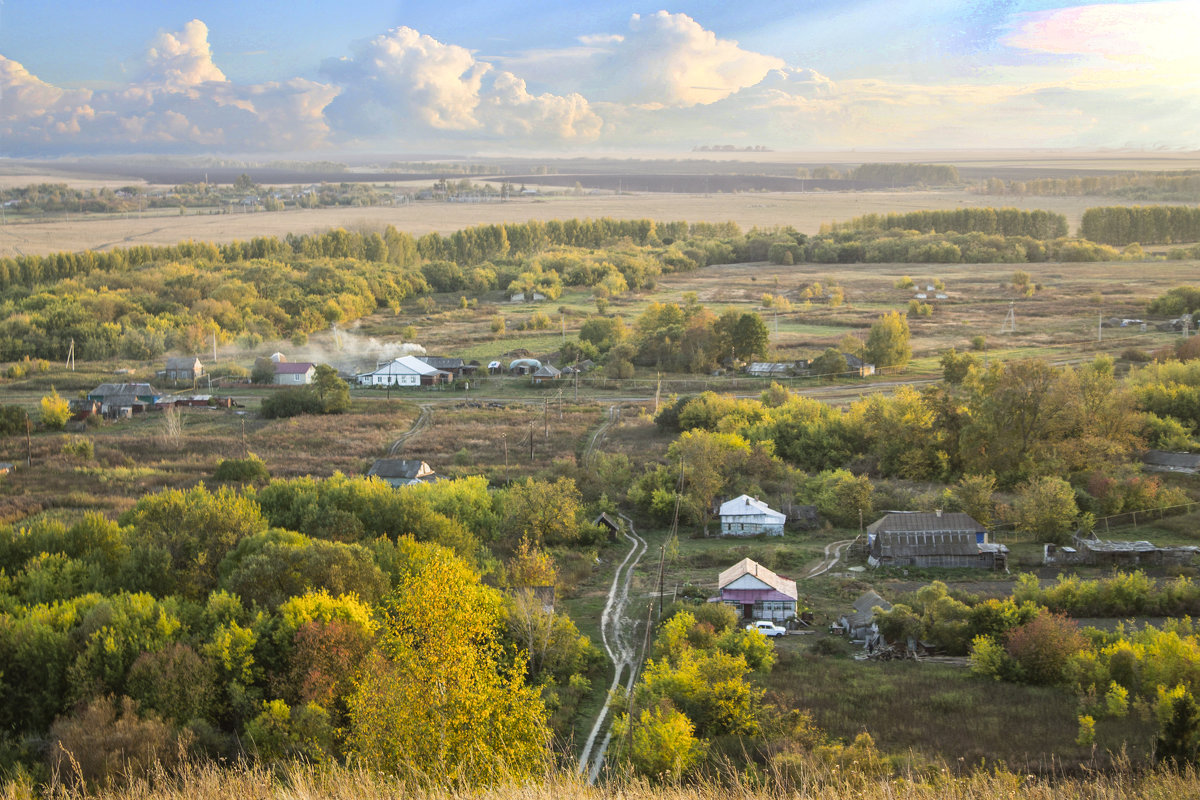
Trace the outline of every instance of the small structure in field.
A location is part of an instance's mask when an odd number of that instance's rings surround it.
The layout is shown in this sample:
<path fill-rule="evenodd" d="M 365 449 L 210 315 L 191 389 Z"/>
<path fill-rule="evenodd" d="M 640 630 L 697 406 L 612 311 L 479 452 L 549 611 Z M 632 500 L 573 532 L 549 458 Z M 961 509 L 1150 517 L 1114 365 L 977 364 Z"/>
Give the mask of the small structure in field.
<path fill-rule="evenodd" d="M 547 363 L 542 365 L 532 373 L 531 379 L 534 384 L 538 384 L 561 379 L 562 372 L 550 364 Z"/>
<path fill-rule="evenodd" d="M 751 559 L 747 558 L 720 573 L 718 579 L 719 596 L 709 602 L 722 602 L 738 610 L 740 618 L 744 620 L 769 620 L 781 623 L 796 614 L 798 594 L 796 581 L 780 576 Z"/>
<path fill-rule="evenodd" d="M 1200 454 L 1149 450 L 1143 455 L 1142 460 L 1146 468 L 1155 471 L 1195 474 L 1200 473 Z"/>
<path fill-rule="evenodd" d="M 1093 533 L 1082 535 L 1078 533 L 1072 537 L 1072 546 L 1044 545 L 1043 563 L 1047 565 L 1083 565 L 1122 568 L 1145 566 L 1190 566 L 1200 552 L 1200 546 L 1159 547 L 1148 541 L 1101 540 Z"/>
<path fill-rule="evenodd" d="M 315 365 L 308 362 L 285 362 L 274 362 L 274 384 L 290 386 L 311 384 L 315 375 Z"/>
<path fill-rule="evenodd" d="M 14 464 L 10 462 L 0 462 L 0 475 L 5 475 L 13 471 L 15 468 Z"/>
<path fill-rule="evenodd" d="M 542 366 L 542 362 L 534 358 L 521 357 L 513 360 L 509 363 L 508 368 L 509 373 L 515 375 L 531 375 L 539 370 Z"/>
<path fill-rule="evenodd" d="M 876 369 L 874 364 L 866 362 L 858 356 L 848 353 L 843 353 L 849 371 L 854 374 L 860 377 L 867 377 L 875 374 Z"/>
<path fill-rule="evenodd" d="M 989 569 L 1003 569 L 1007 567 L 1007 546 L 989 543 L 986 529 L 967 514 L 960 512 L 943 513 L 940 509 L 934 512 L 891 512 L 867 527 L 870 566 L 959 567 Z"/>
<path fill-rule="evenodd" d="M 428 463 L 421 460 L 399 459 L 379 459 L 374 462 L 367 473 L 367 477 L 377 477 L 387 482 L 394 488 L 408 486 L 437 481 L 438 477 Z"/>
<path fill-rule="evenodd" d="M 853 604 L 853 611 L 842 615 L 839 619 L 839 624 L 851 641 L 861 641 L 869 646 L 882 644 L 876 619 L 875 608 L 879 608 L 884 611 L 890 611 L 893 606 L 874 590 L 869 590 L 860 596 Z"/>
<path fill-rule="evenodd" d="M 623 529 L 621 522 L 613 518 L 605 512 L 601 512 L 597 518 L 593 521 L 593 525 L 608 529 L 610 541 L 616 541 Z"/>
<path fill-rule="evenodd" d="M 775 535 L 783 535 L 786 517 L 783 513 L 773 510 L 766 503 L 744 494 L 722 504 L 719 510 L 719 515 L 721 522 L 721 535 L 746 536 L 762 534 Z"/>
<path fill-rule="evenodd" d="M 753 377 L 787 377 L 793 374 L 796 367 L 795 362 L 753 362 L 746 369 L 747 374 Z"/>
<path fill-rule="evenodd" d="M 475 373 L 477 366 L 465 363 L 462 358 L 452 358 L 426 355 L 417 357 L 428 365 L 438 370 L 449 373 L 456 378 Z"/>
<path fill-rule="evenodd" d="M 200 361 L 196 356 L 190 357 L 171 357 L 167 359 L 166 366 L 163 375 L 166 380 L 177 382 L 192 382 L 204 374 L 204 369 Z"/>

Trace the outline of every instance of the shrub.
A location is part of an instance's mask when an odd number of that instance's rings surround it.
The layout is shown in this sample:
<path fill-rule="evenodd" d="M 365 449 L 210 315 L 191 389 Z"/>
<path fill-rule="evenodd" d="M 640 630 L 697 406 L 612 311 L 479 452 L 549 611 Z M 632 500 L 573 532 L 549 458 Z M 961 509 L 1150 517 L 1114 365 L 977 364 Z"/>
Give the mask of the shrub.
<path fill-rule="evenodd" d="M 1068 675 L 1068 665 L 1073 656 L 1084 650 L 1086 642 L 1076 623 L 1064 615 L 1045 612 L 1011 632 L 1004 648 L 1015 663 L 1019 679 L 1028 683 L 1043 685 L 1053 685 L 1066 683 Z"/>
<path fill-rule="evenodd" d="M 287 418 L 304 414 L 318 414 L 322 412 L 321 402 L 313 390 L 309 387 L 289 387 L 278 391 L 270 397 L 263 400 L 260 411 L 263 417 L 267 419 Z"/>
<path fill-rule="evenodd" d="M 64 454 L 78 457 L 85 460 L 91 460 L 94 456 L 94 445 L 91 439 L 83 437 L 70 437 L 63 443 L 62 450 Z"/>
<path fill-rule="evenodd" d="M 54 430 L 61 430 L 70 417 L 70 409 L 69 402 L 58 394 L 56 390 L 52 390 L 51 394 L 42 397 L 40 403 L 42 424 L 47 428 Z"/>
<path fill-rule="evenodd" d="M 70 717 L 61 717 L 51 726 L 48 756 L 53 774 L 74 777 L 79 780 L 100 783 L 130 781 L 148 775 L 156 766 L 175 767 L 186 753 L 186 734 L 173 735 L 171 729 L 152 713 L 139 718 L 137 702 L 127 697 L 120 698 L 119 705 L 110 697 L 102 697 L 92 701 Z"/>
<path fill-rule="evenodd" d="M 212 477 L 217 481 L 258 484 L 265 483 L 270 480 L 270 473 L 263 460 L 256 455 L 251 453 L 245 459 L 222 459 L 218 464 Z"/>

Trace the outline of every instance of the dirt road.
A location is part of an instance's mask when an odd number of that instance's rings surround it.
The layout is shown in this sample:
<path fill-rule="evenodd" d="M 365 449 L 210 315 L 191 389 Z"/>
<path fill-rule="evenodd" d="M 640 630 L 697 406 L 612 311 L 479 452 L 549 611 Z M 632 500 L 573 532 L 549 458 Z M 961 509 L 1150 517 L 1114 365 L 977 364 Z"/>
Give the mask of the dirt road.
<path fill-rule="evenodd" d="M 849 539 L 830 543 L 825 547 L 823 560 L 813 567 L 805 577 L 807 579 L 815 578 L 831 570 L 840 559 L 842 551 L 848 546 L 853 543 L 854 539 Z"/>
<path fill-rule="evenodd" d="M 639 655 L 634 640 L 635 624 L 627 614 L 633 572 L 648 548 L 645 540 L 638 536 L 630 518 L 621 514 L 629 529 L 625 535 L 630 543 L 630 549 L 615 573 L 602 615 L 601 626 L 602 644 L 614 668 L 613 679 L 609 690 L 610 694 L 624 681 L 627 690 L 632 691 Z M 577 768 L 578 773 L 587 773 L 589 783 L 594 783 L 602 766 L 611 735 L 611 723 L 608 719 L 609 710 L 607 703 L 599 713 L 581 752 Z M 604 737 L 597 747 L 596 740 L 603 729 Z"/>

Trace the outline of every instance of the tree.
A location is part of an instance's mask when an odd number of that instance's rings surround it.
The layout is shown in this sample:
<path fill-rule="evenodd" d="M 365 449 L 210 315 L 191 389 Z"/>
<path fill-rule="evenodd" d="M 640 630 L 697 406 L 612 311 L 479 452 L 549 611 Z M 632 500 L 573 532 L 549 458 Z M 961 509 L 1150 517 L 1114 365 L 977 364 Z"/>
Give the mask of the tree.
<path fill-rule="evenodd" d="M 322 364 L 316 366 L 312 387 L 321 405 L 322 413 L 329 414 L 339 414 L 349 410 L 350 404 L 349 385 L 338 376 L 337 370 L 330 366 Z"/>
<path fill-rule="evenodd" d="M 737 434 L 716 433 L 696 429 L 686 431 L 669 447 L 668 454 L 671 459 L 677 462 L 683 473 L 683 498 L 684 510 L 691 519 L 701 522 L 707 532 L 713 502 L 717 495 L 740 470 L 751 454 L 749 443 Z"/>
<path fill-rule="evenodd" d="M 1015 662 L 1021 680 L 1028 683 L 1043 685 L 1063 684 L 1068 678 L 1069 659 L 1086 648 L 1086 640 L 1074 621 L 1061 614 L 1043 612 L 1009 634 L 1005 647 L 1008 654 Z"/>
<path fill-rule="evenodd" d="M 907 316 L 894 311 L 883 315 L 873 324 L 869 332 L 865 348 L 866 360 L 878 367 L 905 366 L 911 358 L 910 333 Z"/>
<path fill-rule="evenodd" d="M 810 372 L 814 375 L 832 380 L 845 375 L 849 370 L 848 362 L 842 352 L 834 348 L 828 348 L 822 355 L 812 360 L 810 364 Z"/>
<path fill-rule="evenodd" d="M 987 526 L 991 524 L 995 511 L 995 503 L 993 499 L 996 484 L 994 476 L 972 475 L 964 475 L 954 487 L 953 494 L 965 512 L 982 525 Z"/>
<path fill-rule="evenodd" d="M 501 497 L 502 519 L 501 532 L 511 543 L 526 539 L 534 546 L 572 543 L 578 541 L 583 533 L 579 519 L 582 509 L 582 498 L 573 479 L 561 478 L 554 482 L 526 478 L 509 486 Z"/>
<path fill-rule="evenodd" d="M 638 774 L 659 782 L 676 782 L 698 765 L 707 750 L 707 741 L 695 738 L 693 722 L 684 714 L 664 703 L 651 709 L 643 709 L 631 733 L 628 713 L 622 715 L 613 723 L 613 738 L 616 745 L 616 758 L 629 762 Z"/>
<path fill-rule="evenodd" d="M 385 605 L 385 630 L 349 702 L 349 750 L 368 767 L 392 773 L 419 784 L 490 784 L 500 780 L 521 780 L 535 774 L 545 762 L 549 737 L 545 708 L 537 690 L 524 684 L 525 660 L 519 655 L 504 659 L 497 636 L 501 605 L 498 593 L 486 587 L 460 560 L 441 549 L 431 552 L 429 560 L 404 577 Z"/>
<path fill-rule="evenodd" d="M 69 402 L 52 389 L 52 393 L 42 397 L 40 402 L 41 416 L 41 423 L 47 428 L 53 430 L 62 430 L 70 417 L 70 409 Z"/>
<path fill-rule="evenodd" d="M 1069 483 L 1061 478 L 1049 476 L 1032 479 L 1018 488 L 1016 500 L 1013 505 L 1014 520 L 1018 528 L 1035 534 L 1040 542 L 1066 543 L 1078 515 L 1074 491 Z"/>

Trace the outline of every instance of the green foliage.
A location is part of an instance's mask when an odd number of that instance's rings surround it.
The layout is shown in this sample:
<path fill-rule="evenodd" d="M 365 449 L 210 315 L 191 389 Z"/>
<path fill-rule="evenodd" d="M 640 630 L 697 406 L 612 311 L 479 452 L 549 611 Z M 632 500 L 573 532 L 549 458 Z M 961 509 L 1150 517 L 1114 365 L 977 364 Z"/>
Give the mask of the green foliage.
<path fill-rule="evenodd" d="M 865 360 L 879 367 L 902 367 L 907 364 L 911 357 L 910 332 L 906 316 L 894 311 L 883 315 L 873 324 L 869 332 L 865 348 Z"/>
<path fill-rule="evenodd" d="M 270 474 L 263 459 L 252 453 L 243 459 L 222 459 L 218 464 L 213 474 L 214 480 L 233 483 L 252 484 L 264 484 L 270 480 Z"/>
<path fill-rule="evenodd" d="M 349 750 L 368 767 L 394 773 L 416 783 L 462 782 L 472 785 L 529 777 L 540 770 L 547 754 L 548 735 L 543 704 L 535 691 L 523 683 L 524 663 L 519 657 L 508 664 L 501 662 L 497 641 L 500 601 L 462 562 L 440 553 L 406 576 L 387 604 L 384 635 L 350 700 Z"/>
<path fill-rule="evenodd" d="M 280 762 L 302 759 L 307 763 L 318 764 L 329 760 L 333 750 L 333 731 L 328 712 L 314 702 L 290 707 L 282 700 L 263 701 L 261 712 L 245 726 L 245 738 L 248 743 L 248 750 L 261 761 Z"/>
<path fill-rule="evenodd" d="M 836 526 L 846 528 L 856 528 L 860 520 L 860 510 L 862 520 L 871 519 L 874 510 L 873 501 L 873 486 L 866 475 L 855 476 L 844 468 L 822 472 L 810 479 L 804 490 L 805 499 L 815 504 L 822 515 Z"/>
<path fill-rule="evenodd" d="M 925 233 L 953 231 L 962 234 L 974 232 L 1014 237 L 1027 236 L 1036 239 L 1052 239 L 1067 236 L 1068 228 L 1065 216 L 1040 210 L 1027 211 L 1014 208 L 961 208 L 947 211 L 922 211 L 882 215 L 870 214 L 831 226 L 834 231 L 855 231 L 872 229 L 914 231 Z M 935 165 L 910 165 L 932 169 L 946 169 Z M 863 165 L 862 169 L 874 165 Z"/>
<path fill-rule="evenodd" d="M 1111 245 L 1122 246 L 1135 242 L 1143 244 L 1164 244 L 1200 241 L 1200 209 L 1190 206 L 1156 206 L 1139 206 L 1097 207 L 1085 209 L 1081 219 L 1080 232 L 1082 236 L 1093 241 Z"/>
<path fill-rule="evenodd" d="M 60 396 L 56 391 L 52 390 L 51 394 L 42 397 L 40 403 L 40 421 L 43 426 L 52 430 L 60 430 L 64 427 L 70 416 L 69 402 Z"/>
<path fill-rule="evenodd" d="M 22 407 L 15 405 L 0 406 L 0 436 L 13 436 L 25 433 L 28 416 L 26 412 Z"/>
<path fill-rule="evenodd" d="M 630 732 L 629 714 L 622 714 L 613 722 L 614 757 L 631 765 L 635 773 L 656 782 L 670 783 L 678 781 L 698 767 L 707 750 L 707 741 L 695 737 L 693 724 L 686 715 L 667 705 L 642 710 Z"/>
<path fill-rule="evenodd" d="M 1193 286 L 1185 285 L 1173 288 L 1148 303 L 1147 310 L 1151 314 L 1164 316 L 1177 317 L 1200 310 L 1200 286 Z"/>
<path fill-rule="evenodd" d="M 1079 512 L 1075 499 L 1075 494 L 1070 484 L 1061 478 L 1050 476 L 1043 476 L 1029 481 L 1018 488 L 1017 495 L 1012 507 L 1014 521 L 1018 529 L 1032 533 L 1041 541 L 1063 544 L 1068 541 Z"/>

